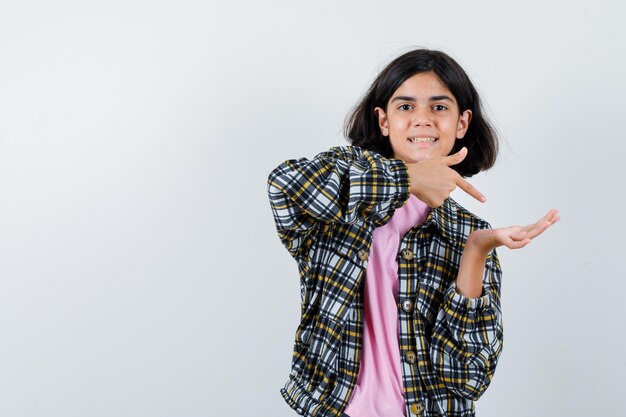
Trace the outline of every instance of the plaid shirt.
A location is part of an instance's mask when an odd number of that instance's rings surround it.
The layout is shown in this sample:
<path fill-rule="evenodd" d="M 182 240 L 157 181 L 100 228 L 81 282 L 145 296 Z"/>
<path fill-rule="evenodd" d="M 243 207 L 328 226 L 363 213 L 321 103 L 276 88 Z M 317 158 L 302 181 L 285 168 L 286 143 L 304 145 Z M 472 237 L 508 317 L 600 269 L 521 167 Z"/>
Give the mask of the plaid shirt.
<path fill-rule="evenodd" d="M 356 383 L 359 370 L 363 329 L 363 284 L 373 230 L 389 221 L 395 210 L 408 201 L 410 185 L 406 164 L 402 160 L 385 158 L 374 152 L 355 146 L 339 146 L 318 154 L 312 161 L 305 158 L 288 160 L 273 169 L 268 178 L 268 194 L 279 237 L 298 265 L 301 291 L 301 321 L 296 331 L 289 380 L 280 391 L 285 400 L 296 412 L 307 417 L 340 416 L 348 403 Z M 466 238 L 473 230 L 491 227 L 448 197 L 441 207 L 431 209 L 425 222 L 410 229 L 401 240 L 397 257 L 399 285 L 398 300 L 399 342 L 407 416 L 474 416 L 474 404 L 491 382 L 502 347 L 502 323 L 500 301 L 501 270 L 495 249 L 486 259 L 482 296 L 471 300 L 456 292 L 455 281 Z"/>

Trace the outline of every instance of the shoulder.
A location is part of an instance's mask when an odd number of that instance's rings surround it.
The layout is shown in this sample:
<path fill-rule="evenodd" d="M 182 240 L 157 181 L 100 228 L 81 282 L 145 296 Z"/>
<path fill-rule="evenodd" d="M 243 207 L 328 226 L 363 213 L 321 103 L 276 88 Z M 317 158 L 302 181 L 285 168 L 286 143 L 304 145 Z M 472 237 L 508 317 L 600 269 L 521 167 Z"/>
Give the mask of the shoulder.
<path fill-rule="evenodd" d="M 332 160 L 349 162 L 366 161 L 374 162 L 383 161 L 392 165 L 402 162 L 401 161 L 384 157 L 383 155 L 375 151 L 355 145 L 336 145 L 315 154 L 313 160 L 323 161 L 324 160 Z M 298 162 L 302 163 L 311 160 L 307 157 L 296 157 L 285 161 L 281 164 L 288 164 Z"/>
<path fill-rule="evenodd" d="M 441 206 L 431 210 L 428 220 L 433 222 L 441 232 L 444 238 L 453 243 L 463 246 L 472 232 L 481 229 L 490 229 L 491 227 L 489 223 L 471 212 L 458 203 L 449 196 Z"/>
<path fill-rule="evenodd" d="M 454 206 L 454 211 L 456 211 L 456 233 L 457 241 L 463 241 L 462 245 L 464 246 L 467 239 L 472 232 L 476 230 L 487 229 L 492 229 L 490 223 L 471 212 L 459 204 L 451 198 L 448 198 L 449 203 Z M 491 252 L 487 260 L 487 263 L 492 265 L 492 268 L 500 269 L 500 265 L 495 247 Z"/>
<path fill-rule="evenodd" d="M 454 213 L 458 231 L 466 238 L 472 231 L 480 229 L 492 229 L 490 223 L 477 215 L 473 213 L 451 198 L 448 198 L 450 204 L 453 208 L 452 212 Z"/>
<path fill-rule="evenodd" d="M 406 186 L 408 191 L 409 185 L 408 168 L 404 161 L 392 158 L 388 158 L 375 151 L 358 146 L 352 145 L 333 146 L 328 150 L 320 153 L 314 158 L 317 160 L 325 160 L 331 163 L 349 164 L 364 170 L 373 170 L 394 179 L 398 183 Z"/>
<path fill-rule="evenodd" d="M 317 154 L 316 158 L 321 157 L 331 157 L 351 161 L 362 159 L 385 159 L 382 155 L 376 152 L 359 146 L 351 145 L 337 145 L 339 146 L 334 146 L 327 150 Z"/>

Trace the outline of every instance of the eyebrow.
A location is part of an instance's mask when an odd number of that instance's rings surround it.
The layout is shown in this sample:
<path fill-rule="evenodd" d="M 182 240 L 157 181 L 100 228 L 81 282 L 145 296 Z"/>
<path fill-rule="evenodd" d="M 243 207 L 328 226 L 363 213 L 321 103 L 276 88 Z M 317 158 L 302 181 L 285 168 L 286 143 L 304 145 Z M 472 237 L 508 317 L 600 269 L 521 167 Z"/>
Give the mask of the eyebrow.
<path fill-rule="evenodd" d="M 413 102 L 417 101 L 414 97 L 408 96 L 398 96 L 393 98 L 391 102 L 400 101 L 409 101 Z M 428 99 L 431 101 L 450 100 L 448 101 L 454 102 L 454 101 L 451 97 L 444 95 L 441 95 L 437 96 L 432 96 Z"/>

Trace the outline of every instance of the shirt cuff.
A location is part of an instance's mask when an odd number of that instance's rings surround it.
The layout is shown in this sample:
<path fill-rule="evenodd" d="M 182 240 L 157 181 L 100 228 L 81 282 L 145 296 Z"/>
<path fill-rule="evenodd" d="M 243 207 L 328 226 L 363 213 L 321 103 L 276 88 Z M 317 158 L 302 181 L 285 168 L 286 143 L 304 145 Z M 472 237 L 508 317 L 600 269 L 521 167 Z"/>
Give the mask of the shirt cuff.
<path fill-rule="evenodd" d="M 397 193 L 399 197 L 397 201 L 398 204 L 396 208 L 403 206 L 409 199 L 410 195 L 410 178 L 408 172 L 408 167 L 404 161 L 400 159 L 387 159 L 389 170 L 393 174 L 397 188 Z"/>
<path fill-rule="evenodd" d="M 461 294 L 456 291 L 456 282 L 452 281 L 445 294 L 445 307 L 448 314 L 452 316 L 475 316 L 479 310 L 484 309 L 491 306 L 492 300 L 492 295 L 490 289 L 485 290 L 484 285 L 483 287 L 481 296 L 477 298 L 469 298 Z"/>

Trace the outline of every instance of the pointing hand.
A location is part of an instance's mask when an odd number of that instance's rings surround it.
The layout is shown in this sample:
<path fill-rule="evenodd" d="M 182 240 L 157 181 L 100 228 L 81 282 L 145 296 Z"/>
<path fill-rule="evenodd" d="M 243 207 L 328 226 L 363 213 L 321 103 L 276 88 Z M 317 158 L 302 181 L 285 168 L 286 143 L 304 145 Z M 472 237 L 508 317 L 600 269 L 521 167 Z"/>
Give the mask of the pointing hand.
<path fill-rule="evenodd" d="M 473 197 L 482 202 L 486 201 L 485 196 L 450 167 L 463 161 L 467 154 L 467 148 L 463 147 L 461 150 L 454 154 L 443 157 L 439 157 L 419 162 L 406 163 L 408 168 L 411 186 L 410 192 L 433 209 L 442 205 L 444 201 L 457 186 Z"/>

